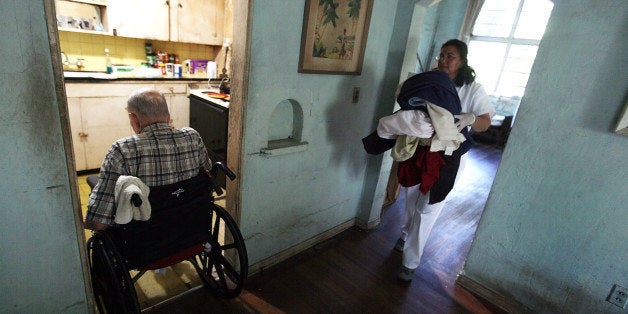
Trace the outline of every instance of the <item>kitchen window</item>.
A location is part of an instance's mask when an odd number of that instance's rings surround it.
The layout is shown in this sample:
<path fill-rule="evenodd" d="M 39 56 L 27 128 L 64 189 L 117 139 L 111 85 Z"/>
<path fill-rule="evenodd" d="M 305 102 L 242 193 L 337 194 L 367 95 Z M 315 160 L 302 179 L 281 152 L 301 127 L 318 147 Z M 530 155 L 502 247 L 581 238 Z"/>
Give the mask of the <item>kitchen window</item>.
<path fill-rule="evenodd" d="M 469 63 L 475 70 L 479 81 L 483 84 L 491 98 L 498 114 L 506 116 L 515 114 L 518 108 L 520 100 L 523 95 L 534 59 L 553 7 L 553 2 L 548 0 L 485 0 L 474 24 L 469 43 Z"/>

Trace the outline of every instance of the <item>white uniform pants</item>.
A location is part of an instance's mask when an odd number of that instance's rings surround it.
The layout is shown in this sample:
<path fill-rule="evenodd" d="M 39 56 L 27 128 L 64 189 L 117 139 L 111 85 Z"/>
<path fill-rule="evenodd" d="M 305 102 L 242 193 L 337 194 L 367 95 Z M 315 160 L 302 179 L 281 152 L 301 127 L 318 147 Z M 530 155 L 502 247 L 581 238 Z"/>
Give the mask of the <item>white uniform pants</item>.
<path fill-rule="evenodd" d="M 401 232 L 401 237 L 405 242 L 403 250 L 403 265 L 410 269 L 414 269 L 419 266 L 421 257 L 426 243 L 433 227 L 443 208 L 446 200 L 433 204 L 428 204 L 429 200 L 429 191 L 426 196 L 419 191 L 419 184 L 411 187 L 404 187 L 405 193 L 405 222 L 402 227 Z M 457 182 L 466 162 L 466 154 L 461 157 L 459 169 L 457 173 L 455 182 Z"/>

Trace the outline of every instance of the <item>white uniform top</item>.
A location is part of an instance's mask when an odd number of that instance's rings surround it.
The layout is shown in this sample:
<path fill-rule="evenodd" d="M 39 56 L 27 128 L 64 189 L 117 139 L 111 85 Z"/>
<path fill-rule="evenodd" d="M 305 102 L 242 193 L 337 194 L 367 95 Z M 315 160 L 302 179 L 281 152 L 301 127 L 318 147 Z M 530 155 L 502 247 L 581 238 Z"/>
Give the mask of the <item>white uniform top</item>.
<path fill-rule="evenodd" d="M 476 116 L 488 113 L 490 114 L 491 118 L 496 114 L 495 110 L 483 86 L 476 81 L 459 87 L 456 87 L 461 103 L 461 112 L 466 113 L 472 113 Z"/>

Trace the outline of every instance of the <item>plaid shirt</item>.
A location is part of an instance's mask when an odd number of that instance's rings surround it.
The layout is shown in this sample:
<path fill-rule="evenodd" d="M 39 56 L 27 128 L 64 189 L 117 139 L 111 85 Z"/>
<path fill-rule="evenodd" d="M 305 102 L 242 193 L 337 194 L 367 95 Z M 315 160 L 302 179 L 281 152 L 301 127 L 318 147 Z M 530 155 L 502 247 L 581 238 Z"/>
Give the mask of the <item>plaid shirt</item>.
<path fill-rule="evenodd" d="M 91 192 L 87 208 L 86 220 L 98 222 L 109 225 L 113 224 L 116 208 L 114 191 L 117 179 L 122 175 L 126 175 L 138 177 L 149 187 L 171 184 L 188 179 L 197 175 L 201 167 L 209 171 L 211 164 L 206 149 L 198 132 L 191 128 L 174 129 L 166 123 L 157 123 L 145 127 L 140 134 L 126 137 L 116 141 L 109 150 L 101 166 L 99 181 Z"/>

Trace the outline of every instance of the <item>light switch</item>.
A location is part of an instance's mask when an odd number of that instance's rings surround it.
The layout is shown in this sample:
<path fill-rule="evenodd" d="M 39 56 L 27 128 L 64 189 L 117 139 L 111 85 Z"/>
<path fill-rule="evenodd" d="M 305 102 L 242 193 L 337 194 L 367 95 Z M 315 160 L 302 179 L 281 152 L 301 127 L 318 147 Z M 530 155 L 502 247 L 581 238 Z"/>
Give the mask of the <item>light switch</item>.
<path fill-rule="evenodd" d="M 353 88 L 352 103 L 357 103 L 359 99 L 360 91 L 360 87 L 355 87 Z"/>

